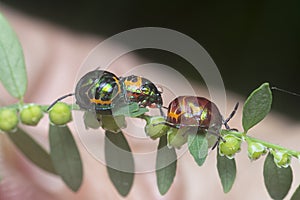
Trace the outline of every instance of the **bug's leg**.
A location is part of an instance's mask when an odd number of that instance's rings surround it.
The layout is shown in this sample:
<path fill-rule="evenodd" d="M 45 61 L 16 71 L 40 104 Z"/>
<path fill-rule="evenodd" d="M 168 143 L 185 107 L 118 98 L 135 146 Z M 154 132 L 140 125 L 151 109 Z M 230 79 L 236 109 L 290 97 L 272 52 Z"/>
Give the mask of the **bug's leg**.
<path fill-rule="evenodd" d="M 217 141 L 215 143 L 212 147 L 211 150 L 213 150 L 217 147 L 220 142 L 221 139 L 223 142 L 227 142 L 226 141 L 221 135 L 219 131 L 217 130 L 211 129 L 213 130 L 208 130 L 207 133 L 215 135 L 217 137 Z"/>
<path fill-rule="evenodd" d="M 211 150 L 212 151 L 217 147 L 220 141 L 219 138 L 212 147 Z"/>
<path fill-rule="evenodd" d="M 230 130 L 230 128 L 227 122 L 225 122 L 227 121 L 223 119 L 223 123 L 226 129 L 229 130 Z"/>
<path fill-rule="evenodd" d="M 56 100 L 47 108 L 47 112 L 58 102 L 68 97 L 75 95 L 75 93 L 72 93 L 65 95 L 61 97 Z"/>
<path fill-rule="evenodd" d="M 225 140 L 219 133 L 213 132 L 209 131 L 211 132 L 207 132 L 207 133 L 212 134 L 216 136 L 217 136 L 219 142 L 221 139 L 223 142 L 227 142 Z"/>
<path fill-rule="evenodd" d="M 166 118 L 166 117 L 162 109 L 162 106 L 158 106 L 159 112 L 160 110 L 160 114 L 165 120 Z"/>
<path fill-rule="evenodd" d="M 218 147 L 218 145 L 221 139 L 223 142 L 227 142 L 226 141 L 221 135 L 218 130 L 213 129 L 213 126 L 211 127 L 212 129 L 207 130 L 206 128 L 206 133 L 209 134 L 211 134 L 217 137 L 217 141 L 216 142 L 213 146 L 211 150 L 214 150 L 217 145 Z M 199 129 L 201 129 L 201 126 L 199 126 Z"/>
<path fill-rule="evenodd" d="M 239 104 L 239 102 L 237 102 L 233 110 L 227 119 L 224 120 L 223 118 L 223 123 L 226 128 L 226 129 L 230 130 L 230 128 L 228 124 L 228 123 L 232 118 L 235 114 L 238 108 Z"/>
<path fill-rule="evenodd" d="M 161 107 L 163 108 L 167 110 L 168 110 L 168 107 L 164 106 Z"/>
<path fill-rule="evenodd" d="M 205 128 L 207 126 L 201 125 L 199 126 L 198 124 L 199 129 L 200 129 L 204 130 L 203 129 L 207 132 L 205 133 L 211 134 L 217 137 L 219 139 L 217 140 L 222 140 L 224 143 L 225 141 L 222 136 L 221 136 L 217 127 L 216 128 L 216 124 L 212 124 L 212 125 L 209 129 Z M 188 126 L 192 126 L 194 125 L 190 125 Z"/>
<path fill-rule="evenodd" d="M 152 125 L 155 126 L 162 124 L 167 125 L 173 128 L 179 128 L 176 126 L 177 125 L 166 121 L 162 122 L 160 122 Z"/>
<path fill-rule="evenodd" d="M 213 129 L 208 130 L 206 127 L 207 126 L 199 125 L 186 125 L 186 127 L 194 128 L 196 127 L 198 128 L 197 133 L 198 135 L 200 130 L 202 134 L 203 133 L 211 134 L 219 138 L 220 136 L 220 134 L 216 133 L 218 132 Z"/>
<path fill-rule="evenodd" d="M 226 141 L 219 133 L 217 141 L 215 143 L 212 147 L 211 150 L 214 150 L 219 144 L 221 139 L 223 142 L 227 142 Z M 217 133 L 216 132 L 216 134 L 217 134 Z"/>

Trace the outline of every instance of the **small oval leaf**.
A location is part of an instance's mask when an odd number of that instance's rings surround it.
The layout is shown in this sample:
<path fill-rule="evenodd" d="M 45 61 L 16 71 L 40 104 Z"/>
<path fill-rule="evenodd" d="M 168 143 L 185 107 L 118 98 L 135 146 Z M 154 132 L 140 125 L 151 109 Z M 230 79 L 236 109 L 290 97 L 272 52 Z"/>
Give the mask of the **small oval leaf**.
<path fill-rule="evenodd" d="M 274 199 L 283 199 L 287 194 L 291 186 L 293 178 L 292 170 L 290 166 L 286 168 L 278 168 L 274 162 L 274 160 L 273 155 L 269 153 L 265 160 L 263 172 L 265 185 L 270 196 Z"/>
<path fill-rule="evenodd" d="M 121 196 L 125 197 L 128 194 L 133 184 L 135 167 L 134 166 L 134 161 L 132 153 L 129 145 L 126 139 L 121 131 L 117 133 L 112 132 L 108 131 L 105 131 L 105 157 L 107 170 L 111 181 Z"/>
<path fill-rule="evenodd" d="M 234 157 L 233 159 L 229 159 L 225 156 L 220 156 L 218 152 L 217 154 L 217 166 L 218 172 L 223 188 L 224 193 L 226 193 L 230 191 L 232 187 L 236 177 L 236 163 Z"/>
<path fill-rule="evenodd" d="M 160 139 L 157 152 L 156 163 L 156 170 L 157 184 L 160 194 L 163 195 L 168 191 L 172 184 L 175 176 L 176 175 L 177 157 L 176 152 L 174 148 L 168 148 L 167 145 L 167 136 L 165 135 L 160 138 Z"/>
<path fill-rule="evenodd" d="M 96 114 L 95 112 L 87 111 L 85 111 L 83 117 L 86 130 L 87 129 L 91 128 L 94 129 L 99 129 L 101 125 L 97 119 Z"/>
<path fill-rule="evenodd" d="M 114 108 L 113 111 L 113 115 L 116 116 L 122 115 L 128 117 L 137 117 L 149 111 L 147 108 L 139 107 L 138 103 L 134 102 L 133 103 L 127 104 L 122 104 L 119 106 Z"/>
<path fill-rule="evenodd" d="M 291 198 L 291 200 L 299 200 L 300 198 L 300 184 L 298 187 Z"/>
<path fill-rule="evenodd" d="M 39 167 L 50 173 L 56 174 L 51 158 L 48 152 L 41 146 L 30 136 L 24 131 L 22 129 L 18 128 L 16 131 L 7 133 L 7 134 L 10 139 L 27 158 Z"/>
<path fill-rule="evenodd" d="M 98 119 L 100 123 L 102 128 L 105 130 L 116 133 L 120 132 L 122 128 L 126 128 L 126 121 L 124 116 L 122 115 L 118 116 L 106 115 L 101 115 L 97 114 L 97 119 Z"/>
<path fill-rule="evenodd" d="M 1 13 L 0 14 L 0 25 L 1 29 L 0 34 L 0 80 L 8 92 L 15 98 L 22 99 L 25 93 L 27 85 L 27 77 L 24 60 L 23 51 L 18 39 L 15 33 Z"/>
<path fill-rule="evenodd" d="M 254 126 L 258 123 L 265 118 L 265 117 L 269 112 L 271 108 L 272 100 L 272 94 L 269 85 L 269 83 L 264 83 L 250 94 L 245 103 L 243 109 L 242 124 L 245 132 L 247 132 L 250 128 Z"/>
<path fill-rule="evenodd" d="M 199 166 L 202 166 L 206 159 L 208 152 L 208 142 L 206 137 L 205 134 L 189 134 L 188 137 L 188 146 L 190 154 L 194 157 L 194 159 Z"/>
<path fill-rule="evenodd" d="M 56 171 L 61 177 L 66 184 L 72 191 L 77 192 L 80 187 L 82 183 L 83 177 L 83 168 L 81 158 L 76 144 L 72 134 L 68 127 L 69 126 L 60 126 L 50 125 L 49 134 L 50 149 L 51 151 L 50 153 L 52 160 L 54 166 Z"/>

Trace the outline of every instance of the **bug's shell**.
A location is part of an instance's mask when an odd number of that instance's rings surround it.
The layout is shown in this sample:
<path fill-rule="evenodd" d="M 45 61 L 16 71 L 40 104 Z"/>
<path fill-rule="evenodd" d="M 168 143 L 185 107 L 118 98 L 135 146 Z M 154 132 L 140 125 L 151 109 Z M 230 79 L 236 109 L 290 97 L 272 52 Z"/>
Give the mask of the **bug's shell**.
<path fill-rule="evenodd" d="M 189 96 L 180 96 L 176 98 L 169 104 L 167 116 L 167 122 L 177 128 L 188 126 L 196 126 L 202 130 L 207 130 L 209 129 L 215 131 L 220 131 L 222 124 L 222 117 L 217 107 L 214 103 L 203 97 Z"/>
<path fill-rule="evenodd" d="M 124 85 L 126 92 L 125 90 L 127 100 L 131 102 L 136 102 L 142 107 L 148 107 L 146 106 L 153 108 L 161 107 L 163 103 L 161 95 L 157 88 L 152 82 L 145 78 L 138 76 L 133 75 L 122 78 L 121 81 Z"/>
<path fill-rule="evenodd" d="M 117 99 L 121 92 L 121 88 L 118 77 L 117 78 L 114 74 L 107 71 L 99 70 L 95 70 L 90 72 L 89 72 L 82 77 L 77 84 L 75 91 L 76 102 L 80 107 L 82 109 L 86 110 L 99 112 L 104 111 L 108 111 L 112 108 L 112 104 L 113 100 Z"/>

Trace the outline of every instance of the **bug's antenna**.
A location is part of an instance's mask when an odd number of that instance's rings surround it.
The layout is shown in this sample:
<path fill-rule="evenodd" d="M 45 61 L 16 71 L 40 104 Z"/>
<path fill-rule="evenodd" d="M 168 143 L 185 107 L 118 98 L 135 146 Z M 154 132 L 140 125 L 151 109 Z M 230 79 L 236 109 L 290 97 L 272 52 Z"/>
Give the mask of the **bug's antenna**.
<path fill-rule="evenodd" d="M 210 152 L 213 151 L 217 146 L 218 148 L 218 144 L 219 146 L 221 139 L 225 144 L 226 141 L 222 136 L 218 134 L 217 137 L 218 137 L 217 140 L 212 147 L 210 151 Z"/>
<path fill-rule="evenodd" d="M 165 106 L 161 106 L 163 107 L 162 108 L 167 109 L 169 108 Z"/>
<path fill-rule="evenodd" d="M 235 114 L 238 108 L 239 104 L 239 102 L 237 102 L 233 110 L 227 119 L 223 120 L 223 124 L 225 125 L 226 129 L 228 129 L 229 131 L 230 128 L 228 124 L 228 123 L 232 118 Z"/>
<path fill-rule="evenodd" d="M 47 112 L 58 102 L 68 97 L 75 95 L 75 93 L 72 93 L 65 95 L 61 97 L 56 100 L 48 107 Z"/>
<path fill-rule="evenodd" d="M 270 88 L 273 90 L 276 90 L 281 92 L 289 94 L 300 97 L 300 94 L 283 89 L 279 88 L 278 88 L 274 86 Z"/>

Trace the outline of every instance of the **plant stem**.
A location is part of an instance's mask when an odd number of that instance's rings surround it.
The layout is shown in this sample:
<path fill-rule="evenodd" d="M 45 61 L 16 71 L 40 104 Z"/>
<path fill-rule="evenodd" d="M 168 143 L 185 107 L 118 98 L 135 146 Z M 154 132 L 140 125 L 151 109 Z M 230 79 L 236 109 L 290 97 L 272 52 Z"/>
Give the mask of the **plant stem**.
<path fill-rule="evenodd" d="M 15 109 L 20 110 L 22 106 L 27 105 L 23 103 L 24 104 L 17 103 L 16 104 L 12 104 L 7 106 L 0 107 L 1 108 L 11 108 Z M 68 104 L 71 108 L 73 110 L 80 110 L 80 107 L 76 104 Z M 46 112 L 47 112 L 47 110 L 50 105 L 40 105 L 43 111 Z"/>
<path fill-rule="evenodd" d="M 248 139 L 252 141 L 253 142 L 257 142 L 262 144 L 268 148 L 273 149 L 279 150 L 281 151 L 285 151 L 289 154 L 297 158 L 300 154 L 300 152 L 294 150 L 288 149 L 282 146 L 270 143 L 256 138 L 250 136 L 246 136 L 247 138 Z"/>
<path fill-rule="evenodd" d="M 284 151 L 293 156 L 299 159 L 300 153 L 299 151 L 292 150 L 279 145 L 274 144 L 257 138 L 250 136 L 246 135 L 244 132 L 230 131 L 226 130 L 222 130 L 222 134 L 225 135 L 233 135 L 241 139 L 243 139 L 248 142 L 253 142 L 260 143 L 269 149 L 279 150 L 280 151 Z"/>

